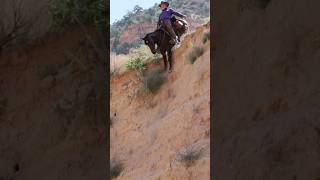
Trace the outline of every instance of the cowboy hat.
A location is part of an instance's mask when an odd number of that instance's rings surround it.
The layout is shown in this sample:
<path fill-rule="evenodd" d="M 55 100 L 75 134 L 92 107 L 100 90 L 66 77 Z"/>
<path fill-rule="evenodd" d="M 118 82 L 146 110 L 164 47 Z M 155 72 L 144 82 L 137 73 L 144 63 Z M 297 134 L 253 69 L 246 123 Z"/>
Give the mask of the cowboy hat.
<path fill-rule="evenodd" d="M 167 8 L 169 5 L 169 3 L 165 1 L 161 1 L 161 3 L 159 5 L 160 8 L 162 4 L 166 4 Z"/>

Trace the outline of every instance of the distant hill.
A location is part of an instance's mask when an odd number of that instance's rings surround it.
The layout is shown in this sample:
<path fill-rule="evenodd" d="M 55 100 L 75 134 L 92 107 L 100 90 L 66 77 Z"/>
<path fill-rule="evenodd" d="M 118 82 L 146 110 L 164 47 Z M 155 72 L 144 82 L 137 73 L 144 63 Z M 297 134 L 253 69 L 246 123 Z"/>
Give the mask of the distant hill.
<path fill-rule="evenodd" d="M 155 30 L 159 15 L 162 11 L 158 8 L 158 3 L 150 8 L 144 9 L 139 6 L 135 6 L 133 11 L 128 12 L 121 20 L 117 21 L 111 25 L 110 30 L 110 35 L 111 51 L 120 54 L 127 54 L 131 48 L 135 48 L 139 46 L 141 42 L 139 38 L 148 32 Z M 190 23 L 191 29 L 205 22 L 209 18 L 210 14 L 210 0 L 170 0 L 170 7 L 186 15 L 191 19 Z"/>

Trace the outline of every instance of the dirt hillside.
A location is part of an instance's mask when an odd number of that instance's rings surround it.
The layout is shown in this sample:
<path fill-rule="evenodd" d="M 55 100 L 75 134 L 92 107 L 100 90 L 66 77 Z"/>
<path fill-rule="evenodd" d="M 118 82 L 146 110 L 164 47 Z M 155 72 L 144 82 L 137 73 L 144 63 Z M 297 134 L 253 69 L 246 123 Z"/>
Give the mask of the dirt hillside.
<path fill-rule="evenodd" d="M 135 72 L 131 71 L 111 78 L 111 117 L 112 121 L 111 132 L 111 158 L 116 159 L 123 162 L 125 168 L 117 179 L 126 180 L 132 180 L 175 179 L 179 180 L 184 179 L 210 179 L 210 151 L 209 147 L 210 143 L 210 119 L 210 110 L 209 106 L 210 94 L 210 45 L 209 41 L 204 44 L 202 40 L 204 33 L 209 31 L 209 25 L 205 25 L 197 28 L 195 32 L 186 36 L 180 47 L 174 51 L 174 69 L 172 73 L 168 74 L 164 74 L 165 81 L 158 91 L 142 97 L 131 98 L 132 94 L 140 85 Z M 187 149 L 201 150 L 201 157 L 194 162 L 191 166 L 186 166 L 177 159 L 178 154 L 185 151 Z M 194 46 L 199 46 L 204 48 L 204 53 L 192 65 L 187 61 L 188 55 Z M 163 63 L 161 59 L 161 64 L 157 64 L 149 65 L 148 68 L 163 68 Z"/>
<path fill-rule="evenodd" d="M 103 95 L 107 91 L 103 88 L 106 83 L 104 79 L 105 71 L 92 46 L 91 42 L 99 38 L 96 32 L 88 33 L 93 38 L 88 40 L 88 34 L 76 28 L 62 33 L 49 35 L 38 42 L 31 43 L 27 46 L 4 51 L 0 57 L 0 180 L 56 180 L 60 179 L 77 180 L 106 179 L 106 120 L 105 109 L 103 105 L 106 99 Z"/>
<path fill-rule="evenodd" d="M 234 179 L 241 180 L 316 180 L 320 178 L 319 164 L 320 154 L 319 140 L 320 136 L 320 98 L 319 93 L 320 85 L 319 81 L 320 73 L 320 31 L 319 10 L 320 2 L 316 0 L 296 1 L 284 0 L 280 1 L 242 0 L 216 2 L 215 34 L 214 34 L 217 51 L 214 55 L 213 79 L 214 83 L 213 98 L 214 130 L 213 128 L 214 143 L 213 156 L 215 169 L 213 178 L 217 180 L 230 180 Z"/>

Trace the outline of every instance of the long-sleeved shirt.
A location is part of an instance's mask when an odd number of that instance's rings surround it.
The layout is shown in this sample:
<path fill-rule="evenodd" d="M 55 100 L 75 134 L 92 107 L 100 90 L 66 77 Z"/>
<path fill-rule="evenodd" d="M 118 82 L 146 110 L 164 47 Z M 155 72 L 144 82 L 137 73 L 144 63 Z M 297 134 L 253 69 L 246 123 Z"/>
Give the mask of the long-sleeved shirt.
<path fill-rule="evenodd" d="M 184 17 L 186 16 L 170 8 L 165 8 L 167 9 L 163 9 L 159 17 L 160 22 L 161 21 L 164 20 L 169 19 L 173 16 L 171 15 L 175 15 L 179 17 Z"/>

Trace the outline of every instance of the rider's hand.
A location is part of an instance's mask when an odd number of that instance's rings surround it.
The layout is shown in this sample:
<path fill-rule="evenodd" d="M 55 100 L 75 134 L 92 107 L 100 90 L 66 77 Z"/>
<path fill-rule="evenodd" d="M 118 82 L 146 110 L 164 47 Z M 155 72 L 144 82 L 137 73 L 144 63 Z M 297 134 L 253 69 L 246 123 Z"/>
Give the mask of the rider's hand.
<path fill-rule="evenodd" d="M 184 16 L 182 19 L 187 22 L 188 22 L 187 17 L 188 16 Z"/>

